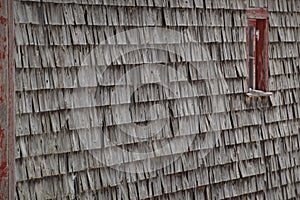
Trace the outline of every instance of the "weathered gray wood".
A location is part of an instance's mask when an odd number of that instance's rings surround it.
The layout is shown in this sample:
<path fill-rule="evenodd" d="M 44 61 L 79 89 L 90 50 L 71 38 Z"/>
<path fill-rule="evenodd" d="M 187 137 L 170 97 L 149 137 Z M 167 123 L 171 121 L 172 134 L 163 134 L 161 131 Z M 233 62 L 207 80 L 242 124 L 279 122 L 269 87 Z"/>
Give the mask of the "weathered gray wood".
<path fill-rule="evenodd" d="M 298 89 L 299 85 L 299 24 L 298 1 L 263 0 L 259 1 L 230 1 L 226 0 L 218 1 L 199 0 L 191 1 L 106 1 L 49 0 L 43 1 L 15 1 L 16 43 L 15 54 L 17 103 L 16 114 L 16 168 L 17 194 L 20 199 L 67 198 L 106 199 L 150 198 L 167 199 L 240 198 L 244 197 L 278 199 L 293 198 L 299 195 L 297 188 L 299 159 L 299 140 L 296 123 L 300 113 Z M 248 105 L 244 94 L 247 90 L 246 31 L 247 19 L 244 11 L 249 7 L 267 7 L 270 12 L 269 45 L 269 88 L 273 93 L 270 105 L 260 103 Z M 144 155 L 135 156 L 131 153 L 116 154 L 115 148 L 147 151 L 144 142 L 155 142 L 158 148 L 168 147 L 150 156 L 150 165 Z M 181 152 L 183 156 L 167 167 L 147 173 L 146 169 L 153 169 Z M 161 122 L 167 120 L 163 128 L 131 128 L 140 123 Z M 128 170 L 137 170 L 143 172 L 139 174 L 121 173 L 104 165 L 116 165 Z M 182 152 L 182 147 L 191 141 L 195 141 L 186 152 Z M 135 137 L 140 135 L 158 134 L 148 139 Z M 213 148 L 209 155 L 204 156 L 205 149 Z M 95 152 L 103 161 L 98 159 L 90 152 Z M 168 30 L 156 28 L 168 26 Z M 213 130 L 219 132 L 220 139 Z M 173 140 L 173 144 L 163 142 Z M 282 155 L 287 150 L 290 155 Z"/>

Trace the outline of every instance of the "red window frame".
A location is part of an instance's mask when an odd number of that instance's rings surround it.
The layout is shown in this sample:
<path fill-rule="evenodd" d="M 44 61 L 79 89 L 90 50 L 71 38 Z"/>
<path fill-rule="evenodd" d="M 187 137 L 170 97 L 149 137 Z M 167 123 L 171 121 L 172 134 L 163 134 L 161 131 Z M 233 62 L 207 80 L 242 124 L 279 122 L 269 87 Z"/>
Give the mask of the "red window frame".
<path fill-rule="evenodd" d="M 247 27 L 247 62 L 249 74 L 248 80 L 248 87 L 254 90 L 268 91 L 268 68 L 269 64 L 268 51 L 268 21 L 269 15 L 267 9 L 252 9 L 247 11 L 248 26 Z"/>

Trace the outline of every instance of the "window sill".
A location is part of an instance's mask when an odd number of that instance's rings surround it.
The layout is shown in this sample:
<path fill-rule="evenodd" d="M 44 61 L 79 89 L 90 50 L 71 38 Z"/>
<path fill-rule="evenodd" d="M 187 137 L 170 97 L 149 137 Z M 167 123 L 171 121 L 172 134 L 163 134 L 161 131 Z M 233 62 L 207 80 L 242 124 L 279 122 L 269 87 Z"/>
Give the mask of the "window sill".
<path fill-rule="evenodd" d="M 254 90 L 250 88 L 248 93 L 246 95 L 250 97 L 268 97 L 272 95 L 274 93 L 270 92 L 267 92 L 259 90 Z"/>

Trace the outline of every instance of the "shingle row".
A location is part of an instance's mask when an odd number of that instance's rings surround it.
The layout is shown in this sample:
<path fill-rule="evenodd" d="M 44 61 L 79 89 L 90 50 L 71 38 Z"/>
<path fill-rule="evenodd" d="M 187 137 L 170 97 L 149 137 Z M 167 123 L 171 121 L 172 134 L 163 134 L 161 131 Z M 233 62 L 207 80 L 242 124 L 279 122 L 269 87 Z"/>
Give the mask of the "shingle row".
<path fill-rule="evenodd" d="M 128 44 L 132 45 L 149 44 L 176 44 L 193 42 L 191 43 L 211 43 L 234 42 L 246 42 L 245 27 L 215 27 L 211 26 L 183 27 L 158 28 L 150 27 L 133 27 L 129 28 L 125 26 L 112 27 L 102 26 L 72 26 L 74 25 L 66 26 L 63 25 L 59 26 L 43 26 L 23 24 L 16 27 L 16 43 L 18 46 L 27 45 L 45 46 L 60 45 L 64 46 L 77 45 L 99 45 L 103 46 L 108 44 L 113 45 L 124 45 Z M 291 39 L 297 37 L 297 33 L 291 32 L 293 34 Z M 274 38 L 278 37 L 276 31 Z M 166 35 L 163 37 L 159 37 L 162 35 Z M 166 36 L 170 34 L 170 38 Z M 293 30 L 297 31 L 297 29 L 291 29 Z"/>

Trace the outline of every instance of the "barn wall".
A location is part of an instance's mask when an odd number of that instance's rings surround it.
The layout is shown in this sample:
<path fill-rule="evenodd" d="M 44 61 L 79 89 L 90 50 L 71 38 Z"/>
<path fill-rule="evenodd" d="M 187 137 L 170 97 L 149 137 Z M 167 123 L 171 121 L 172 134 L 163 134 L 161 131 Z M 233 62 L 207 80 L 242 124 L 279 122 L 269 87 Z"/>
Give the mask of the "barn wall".
<path fill-rule="evenodd" d="M 230 0 L 215 1 L 209 0 L 165 1 L 155 0 L 147 1 L 67 0 L 23 1 L 14 1 L 15 11 L 15 59 L 16 75 L 15 79 L 16 95 L 16 199 L 96 198 L 101 199 L 142 199 L 154 197 L 161 199 L 211 199 L 238 198 L 245 197 L 263 199 L 289 199 L 300 195 L 300 135 L 299 130 L 300 98 L 300 1 L 296 0 L 248 0 Z M 247 21 L 245 12 L 248 7 L 265 7 L 270 11 L 269 28 L 269 65 L 270 69 L 269 88 L 273 95 L 266 99 L 247 97 L 246 31 Z M 158 124 L 166 122 L 159 134 L 147 140 L 124 134 L 133 124 L 146 127 L 151 122 Z M 116 148 L 126 152 L 147 150 L 153 148 L 153 143 L 157 145 L 173 144 L 161 155 L 149 155 L 150 163 L 154 170 L 147 172 L 148 163 L 145 157 L 138 158 L 128 154 L 116 154 Z M 156 167 L 168 159 L 182 154 L 182 156 L 164 168 Z M 171 36 L 163 38 L 165 31 L 152 27 L 169 28 Z M 183 148 L 185 141 L 192 141 L 188 149 Z M 139 168 L 141 173 L 126 173 L 119 169 L 135 172 Z M 143 85 L 134 92 L 134 83 Z M 210 152 L 203 156 L 206 147 Z M 156 83 L 165 83 L 165 88 Z M 163 76 L 156 75 L 157 69 Z M 151 46 L 145 50 L 146 44 Z"/>

